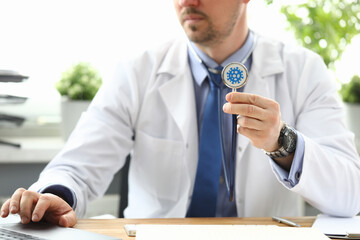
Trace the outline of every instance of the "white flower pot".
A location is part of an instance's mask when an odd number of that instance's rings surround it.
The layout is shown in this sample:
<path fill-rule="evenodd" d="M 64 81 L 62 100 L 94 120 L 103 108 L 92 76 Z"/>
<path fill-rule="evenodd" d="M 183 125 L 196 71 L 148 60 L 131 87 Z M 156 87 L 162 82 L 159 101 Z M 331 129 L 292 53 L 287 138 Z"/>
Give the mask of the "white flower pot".
<path fill-rule="evenodd" d="M 74 129 L 82 113 L 86 111 L 91 101 L 77 100 L 69 100 L 68 98 L 64 97 L 63 97 L 61 101 L 61 119 L 62 117 L 61 131 L 63 139 L 66 141 Z"/>

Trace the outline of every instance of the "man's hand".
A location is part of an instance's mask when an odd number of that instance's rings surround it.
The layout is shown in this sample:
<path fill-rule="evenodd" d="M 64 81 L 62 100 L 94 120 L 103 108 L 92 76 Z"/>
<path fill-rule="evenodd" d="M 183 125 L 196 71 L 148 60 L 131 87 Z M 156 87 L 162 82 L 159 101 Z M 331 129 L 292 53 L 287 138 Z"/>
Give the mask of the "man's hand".
<path fill-rule="evenodd" d="M 278 139 L 283 123 L 281 120 L 281 116 L 279 104 L 273 100 L 257 95 L 246 93 L 234 93 L 226 94 L 226 99 L 229 103 L 224 104 L 223 109 L 225 113 L 240 115 L 239 116 L 237 121 L 238 125 L 238 132 L 243 135 L 249 138 L 251 142 L 255 147 L 269 151 L 274 151 L 278 149 Z"/>
<path fill-rule="evenodd" d="M 14 193 L 11 198 L 4 203 L 1 208 L 1 217 L 5 218 L 10 214 L 20 214 L 21 222 L 25 224 L 30 222 L 30 220 L 37 222 L 41 220 L 59 225 L 65 227 L 71 227 L 75 225 L 77 221 L 75 213 L 71 207 L 64 200 L 57 196 L 49 193 L 43 194 L 38 193 L 33 191 L 26 190 L 23 188 L 18 188 Z"/>
<path fill-rule="evenodd" d="M 223 109 L 224 113 L 234 114 L 238 115 L 238 127 L 237 129 L 239 133 L 249 138 L 253 146 L 265 150 L 269 152 L 279 150 L 278 140 L 282 126 L 283 127 L 284 123 L 281 119 L 280 106 L 276 101 L 254 94 L 233 92 L 226 95 L 226 99 L 228 102 L 224 104 Z M 292 153 L 291 155 L 285 158 L 273 159 L 283 168 L 289 171 L 292 163 L 293 155 Z"/>

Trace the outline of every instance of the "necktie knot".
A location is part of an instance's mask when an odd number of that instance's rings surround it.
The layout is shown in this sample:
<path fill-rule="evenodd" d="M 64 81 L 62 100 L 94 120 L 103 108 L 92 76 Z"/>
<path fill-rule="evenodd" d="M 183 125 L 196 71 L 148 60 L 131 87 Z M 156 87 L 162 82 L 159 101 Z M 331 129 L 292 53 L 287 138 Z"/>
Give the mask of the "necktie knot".
<path fill-rule="evenodd" d="M 214 69 L 217 71 L 208 71 L 209 73 L 209 80 L 210 86 L 211 88 L 215 87 L 220 88 L 222 83 L 221 70 L 222 72 L 223 67 L 219 66 Z"/>

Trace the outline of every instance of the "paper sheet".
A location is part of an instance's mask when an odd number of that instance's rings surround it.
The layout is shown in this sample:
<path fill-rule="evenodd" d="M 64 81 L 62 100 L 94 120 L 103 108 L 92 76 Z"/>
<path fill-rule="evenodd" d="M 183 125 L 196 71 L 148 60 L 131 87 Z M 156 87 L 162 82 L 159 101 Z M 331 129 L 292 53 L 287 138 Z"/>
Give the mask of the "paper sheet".
<path fill-rule="evenodd" d="M 344 236 L 348 234 L 346 233 L 360 233 L 360 216 L 356 216 L 351 218 L 341 218 L 331 217 L 327 215 L 321 214 L 319 215 L 318 215 L 312 227 L 318 229 L 323 233 L 329 235 L 342 235 Z"/>
<path fill-rule="evenodd" d="M 277 239 L 278 240 L 299 240 L 310 239 L 315 240 L 330 239 L 315 228 L 280 227 L 273 225 L 137 225 L 136 240 L 199 240 L 217 240 L 221 239 L 232 240 L 246 239 L 259 240 Z"/>

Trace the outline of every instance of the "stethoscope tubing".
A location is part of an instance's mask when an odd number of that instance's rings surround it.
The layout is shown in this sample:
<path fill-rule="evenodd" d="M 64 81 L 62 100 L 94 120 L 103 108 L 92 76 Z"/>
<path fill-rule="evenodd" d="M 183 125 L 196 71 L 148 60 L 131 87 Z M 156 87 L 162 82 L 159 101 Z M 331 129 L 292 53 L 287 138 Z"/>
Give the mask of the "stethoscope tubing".
<path fill-rule="evenodd" d="M 234 192 L 235 164 L 236 147 L 237 125 L 237 115 L 232 114 L 232 140 L 230 156 L 229 162 L 228 160 L 225 149 L 225 140 L 224 142 L 225 137 L 223 129 L 224 125 L 224 115 L 220 110 L 219 112 L 219 117 L 221 142 L 222 162 L 225 182 L 228 194 L 229 200 L 229 201 L 233 201 L 234 197 Z M 221 88 L 218 88 L 218 106 L 221 106 L 221 93 L 220 95 Z M 236 92 L 236 89 L 233 89 L 233 92 Z"/>

